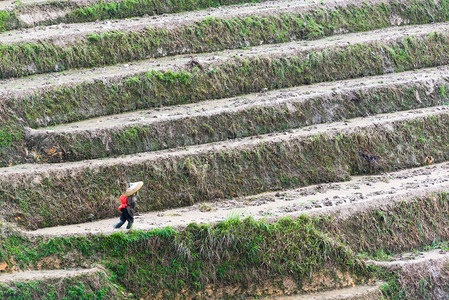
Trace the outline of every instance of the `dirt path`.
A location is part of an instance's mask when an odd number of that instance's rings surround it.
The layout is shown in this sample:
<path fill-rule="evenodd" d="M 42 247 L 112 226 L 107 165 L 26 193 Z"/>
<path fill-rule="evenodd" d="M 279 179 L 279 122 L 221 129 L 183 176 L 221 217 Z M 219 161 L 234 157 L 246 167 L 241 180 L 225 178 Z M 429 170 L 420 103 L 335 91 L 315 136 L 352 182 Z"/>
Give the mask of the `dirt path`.
<path fill-rule="evenodd" d="M 372 43 L 402 38 L 413 35 L 413 36 L 426 35 L 433 32 L 445 33 L 449 32 L 449 23 L 439 23 L 426 25 L 397 27 L 367 32 L 338 35 L 313 41 L 301 41 L 272 45 L 265 45 L 249 48 L 191 55 L 182 55 L 152 59 L 100 68 L 71 70 L 57 73 L 40 74 L 23 78 L 0 80 L 0 98 L 20 97 L 31 94 L 39 90 L 53 89 L 65 84 L 77 84 L 83 82 L 91 82 L 95 80 L 111 80 L 145 72 L 149 70 L 177 70 L 186 66 L 193 58 L 205 68 L 220 64 L 235 57 L 248 58 L 266 56 L 285 56 L 305 52 L 362 43 Z M 0 40 L 4 37 L 0 36 Z"/>
<path fill-rule="evenodd" d="M 172 28 L 193 23 L 208 17 L 221 18 L 230 18 L 239 17 L 256 14 L 260 16 L 285 12 L 304 11 L 317 7 L 318 0 L 306 1 L 287 0 L 232 6 L 226 6 L 190 12 L 135 18 L 115 20 L 108 20 L 95 22 L 72 24 L 63 24 L 10 31 L 0 34 L 0 40 L 3 43 L 17 43 L 22 42 L 49 39 L 63 43 L 76 41 L 80 36 L 84 36 L 90 33 L 99 33 L 109 31 L 137 31 L 149 27 L 161 27 Z M 326 1 L 332 5 L 334 5 L 334 1 Z M 341 3 L 345 3 L 349 1 L 338 1 Z M 350 1 L 355 3 L 358 1 Z M 318 6 L 323 7 L 323 5 Z"/>
<path fill-rule="evenodd" d="M 86 5 L 90 3 L 95 3 L 100 2 L 100 0 L 57 0 L 59 1 L 51 0 L 20 0 L 20 4 L 25 5 L 31 5 L 47 3 L 51 3 L 55 2 L 63 4 L 67 3 L 81 5 Z M 18 1 L 14 0 L 0 0 L 0 4 L 7 5 L 12 5 L 16 3 Z M 101 1 L 106 2 L 110 2 L 115 1 L 115 2 L 119 2 L 122 0 L 102 0 Z"/>
<path fill-rule="evenodd" d="M 255 107 L 261 107 L 279 104 L 289 102 L 300 102 L 314 96 L 350 90 L 356 92 L 361 89 L 391 85 L 395 85 L 430 82 L 435 79 L 449 78 L 449 67 L 445 66 L 444 67 L 424 69 L 414 71 L 361 78 L 303 86 L 283 90 L 279 90 L 224 99 L 206 101 L 184 105 L 175 106 L 104 116 L 83 121 L 42 128 L 30 131 L 30 134 L 61 133 L 73 133 L 85 131 L 92 132 L 105 129 L 109 129 L 133 126 L 142 126 L 152 124 L 163 121 L 174 120 L 184 118 L 192 118 L 239 111 Z"/>
<path fill-rule="evenodd" d="M 436 165 L 396 172 L 382 175 L 353 177 L 350 181 L 346 182 L 315 185 L 303 188 L 279 192 L 267 193 L 218 202 L 198 204 L 192 206 L 157 212 L 146 213 L 136 217 L 134 229 L 149 230 L 166 226 L 179 227 L 184 227 L 193 222 L 201 224 L 218 222 L 231 217 L 243 217 L 251 216 L 257 219 L 277 219 L 281 217 L 290 216 L 294 217 L 306 213 L 310 215 L 321 214 L 331 214 L 345 217 L 368 208 L 386 205 L 422 194 L 438 191 L 447 191 L 449 187 L 449 162 Z M 87 223 L 39 229 L 28 233 L 35 235 L 79 235 L 103 233 L 107 234 L 116 231 L 112 227 L 118 221 L 118 217 L 113 219 L 108 219 Z"/>
<path fill-rule="evenodd" d="M 178 15 L 170 15 L 159 17 L 162 18 L 170 18 L 170 20 L 159 20 L 157 16 L 142 20 L 138 18 L 120 20 L 110 20 L 92 23 L 72 24 L 64 24 L 21 30 L 6 32 L 0 34 L 0 41 L 4 44 L 13 44 L 18 43 L 51 40 L 56 43 L 63 44 L 76 41 L 92 33 L 99 33 L 107 31 L 136 31 L 142 28 L 153 27 L 163 27 L 167 29 L 173 28 L 179 24 L 185 25 L 188 22 L 201 19 L 204 17 L 190 16 L 187 14 L 204 14 L 207 12 L 199 11 L 195 12 L 190 12 Z M 343 42 L 350 42 L 355 38 L 357 42 L 365 42 L 370 39 L 379 40 L 396 37 L 399 35 L 411 35 L 427 33 L 437 30 L 443 32 L 447 31 L 448 23 L 435 23 L 431 24 L 394 27 L 372 31 L 332 36 L 318 41 L 334 40 L 333 37 L 339 40 L 349 36 L 349 40 L 344 40 Z M 282 2 L 278 3 L 275 2 L 276 6 L 272 11 L 277 12 L 283 9 L 291 11 L 295 8 Z M 242 14 L 245 12 L 254 14 L 254 8 L 250 6 L 248 10 L 239 7 L 235 9 L 237 14 Z M 258 14 L 261 15 L 263 10 L 258 10 Z M 314 41 L 305 41 L 305 45 Z M 221 7 L 219 10 L 226 9 Z M 277 7 L 277 5 L 286 7 Z M 126 24 L 121 23 L 126 22 Z"/>
<path fill-rule="evenodd" d="M 249 3 L 240 5 L 224 6 L 191 12 L 154 16 L 107 21 L 91 23 L 55 25 L 42 28 L 25 29 L 9 32 L 13 35 L 17 37 L 26 33 L 37 35 L 47 32 L 57 35 L 64 31 L 68 36 L 66 38 L 74 34 L 86 33 L 90 31 L 101 32 L 112 30 L 126 31 L 131 30 L 138 30 L 148 26 L 177 26 L 186 22 L 191 23 L 208 17 L 221 18 L 230 18 L 257 14 L 258 15 L 265 15 L 286 12 L 291 12 L 306 11 L 315 8 L 322 8 L 338 6 L 344 6 L 350 4 L 360 4 L 359 0 L 279 0 L 256 3 Z M 48 8 L 42 10 L 37 7 L 17 16 L 23 22 L 30 25 L 45 20 L 49 17 Z M 15 5 L 13 1 L 0 1 L 0 10 L 9 10 L 14 9 Z M 64 7 L 58 10 L 55 6 L 50 12 L 55 16 L 63 16 L 71 11 Z M 76 0 L 71 2 L 81 6 L 100 1 L 96 0 Z M 43 3 L 48 2 L 48 0 L 26 0 L 20 2 L 24 4 Z M 372 0 L 367 2 L 378 3 L 387 1 L 381 0 Z M 0 41 L 3 41 L 1 34 Z"/>
<path fill-rule="evenodd" d="M 120 2 L 123 0 L 65 0 L 58 0 L 57 2 L 62 4 L 61 6 L 67 5 L 80 6 L 85 6 L 93 3 L 104 2 Z M 29 6 L 32 5 L 36 5 L 49 3 L 56 2 L 53 0 L 20 0 L 20 4 Z M 0 9 L 10 8 L 11 7 L 16 6 L 15 0 L 0 0 Z M 295 0 L 300 2 L 309 3 L 318 3 L 321 1 L 315 0 Z M 266 1 L 269 2 L 293 2 L 294 0 L 277 0 L 275 1 Z M 342 2 L 346 0 L 335 0 L 334 2 Z M 322 3 L 331 2 L 330 0 L 324 0 Z"/>
<path fill-rule="evenodd" d="M 386 126 L 393 122 L 410 120 L 443 114 L 449 113 L 449 106 L 437 106 L 423 109 L 404 111 L 387 114 L 381 114 L 374 116 L 363 118 L 357 118 L 341 122 L 319 124 L 279 133 L 272 133 L 260 136 L 237 139 L 214 143 L 150 152 L 142 153 L 107 159 L 99 159 L 77 162 L 60 163 L 50 164 L 29 164 L 17 165 L 12 167 L 0 168 L 0 179 L 6 182 L 14 182 L 19 177 L 26 177 L 31 178 L 37 183 L 40 179 L 41 175 L 46 176 L 60 172 L 68 172 L 75 173 L 87 168 L 91 169 L 95 169 L 102 166 L 110 165 L 121 166 L 125 167 L 132 164 L 138 164 L 145 161 L 154 161 L 162 158 L 175 157 L 182 157 L 187 155 L 237 149 L 246 149 L 262 144 L 260 143 L 285 142 L 294 139 L 302 138 L 323 133 L 330 135 L 337 132 L 344 133 L 355 129 L 374 125 L 377 126 L 381 124 Z"/>
<path fill-rule="evenodd" d="M 382 293 L 380 289 L 382 282 L 378 282 L 372 285 L 363 285 L 347 288 L 341 289 L 318 293 L 303 295 L 297 295 L 278 297 L 271 298 L 271 299 L 282 300 L 324 300 L 363 299 L 367 300 L 372 299 L 382 299 Z"/>
<path fill-rule="evenodd" d="M 16 2 L 18 1 L 12 0 L 0 0 L 0 10 L 7 9 L 11 8 L 16 6 Z M 45 3 L 51 2 L 51 0 L 21 0 L 20 2 L 21 4 L 30 5 L 36 4 Z M 67 2 L 71 1 L 69 0 L 65 1 Z M 64 2 L 64 0 L 60 1 L 63 2 Z"/>
<path fill-rule="evenodd" d="M 368 261 L 368 263 L 372 263 L 379 266 L 390 267 L 405 267 L 409 265 L 418 264 L 424 263 L 430 261 L 445 260 L 449 260 L 449 251 L 438 249 L 425 252 L 417 252 L 403 253 L 396 256 L 387 261 Z"/>
<path fill-rule="evenodd" d="M 69 278 L 82 275 L 92 274 L 102 270 L 96 268 L 92 268 L 90 269 L 78 269 L 66 270 L 62 269 L 52 270 L 27 271 L 23 272 L 9 273 L 4 273 L 0 274 L 0 283 L 16 282 L 20 282 L 38 280 L 45 280 L 59 278 Z"/>
<path fill-rule="evenodd" d="M 119 2 L 123 0 L 56 0 L 58 1 L 52 0 L 21 0 L 18 4 L 16 0 L 0 0 L 0 10 L 5 9 L 11 9 L 13 8 L 21 5 L 30 6 L 42 4 L 52 3 L 56 2 L 62 6 L 60 7 L 69 6 L 83 6 L 88 5 L 93 3 L 104 2 Z M 279 0 L 277 1 L 281 1 L 283 0 Z"/>

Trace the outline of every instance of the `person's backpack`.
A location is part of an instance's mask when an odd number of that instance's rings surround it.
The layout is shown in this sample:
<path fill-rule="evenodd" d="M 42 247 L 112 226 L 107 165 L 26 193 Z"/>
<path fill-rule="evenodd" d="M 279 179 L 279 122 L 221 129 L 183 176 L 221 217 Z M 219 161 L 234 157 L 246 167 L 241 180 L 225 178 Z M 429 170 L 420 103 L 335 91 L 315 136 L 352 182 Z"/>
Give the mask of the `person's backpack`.
<path fill-rule="evenodd" d="M 124 208 L 128 207 L 127 206 L 127 199 L 129 198 L 124 195 L 121 195 L 120 198 L 121 204 L 122 202 L 121 206 L 117 209 L 120 211 Z"/>

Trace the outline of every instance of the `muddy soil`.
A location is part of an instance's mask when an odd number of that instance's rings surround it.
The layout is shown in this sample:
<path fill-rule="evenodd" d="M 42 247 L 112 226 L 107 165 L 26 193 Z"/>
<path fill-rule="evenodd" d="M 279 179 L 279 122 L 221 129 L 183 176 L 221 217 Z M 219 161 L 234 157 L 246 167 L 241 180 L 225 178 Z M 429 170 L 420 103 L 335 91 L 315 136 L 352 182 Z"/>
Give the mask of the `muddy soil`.
<path fill-rule="evenodd" d="M 431 251 L 423 252 L 418 252 L 402 253 L 390 258 L 386 261 L 367 261 L 370 263 L 381 266 L 392 267 L 392 266 L 399 267 L 405 267 L 409 265 L 416 264 L 424 263 L 430 261 L 434 261 L 444 259 L 449 261 L 449 250 L 436 249 Z"/>
<path fill-rule="evenodd" d="M 52 0 L 21 0 L 18 2 L 15 0 L 0 0 L 0 10 L 10 10 L 15 8 L 20 7 L 29 13 L 30 12 L 37 14 L 41 13 L 42 9 L 45 10 L 49 7 L 47 6 L 43 7 L 39 7 L 39 5 L 45 5 L 51 3 L 58 3 L 61 8 L 68 7 L 80 7 L 87 6 L 91 4 L 102 2 L 120 2 L 123 0 L 56 0 L 58 1 Z M 284 1 L 280 0 L 278 1 Z"/>
<path fill-rule="evenodd" d="M 263 194 L 210 203 L 200 203 L 193 206 L 148 213 L 138 215 L 134 225 L 134 229 L 148 230 L 167 226 L 178 227 L 184 227 L 193 222 L 201 224 L 214 223 L 233 217 L 243 218 L 251 216 L 258 220 L 262 219 L 273 220 L 287 216 L 296 217 L 304 213 L 311 215 L 326 214 L 338 216 L 343 218 L 359 211 L 363 211 L 369 208 L 388 205 L 396 201 L 400 201 L 433 192 L 449 190 L 449 163 L 435 165 L 374 176 L 367 176 L 353 177 L 350 181 L 338 183 L 322 184 L 291 190 Z M 119 220 L 116 218 L 87 223 L 39 229 L 28 233 L 35 235 L 79 235 L 104 233 L 108 234 L 117 231 L 112 227 Z"/>
<path fill-rule="evenodd" d="M 233 6 L 226 6 L 191 12 L 187 12 L 157 16 L 153 16 L 116 20 L 109 20 L 85 23 L 73 24 L 63 24 L 25 29 L 21 29 L 0 34 L 0 40 L 4 43 L 13 43 L 36 40 L 37 39 L 48 39 L 64 41 L 76 41 L 78 36 L 83 36 L 89 33 L 99 33 L 109 31 L 138 31 L 150 27 L 165 27 L 169 29 L 193 23 L 208 17 L 223 18 L 231 18 L 252 15 L 257 11 L 257 15 L 269 15 L 284 12 L 304 11 L 319 7 L 323 7 L 323 5 L 313 5 L 319 0 L 307 1 L 289 1 L 282 1 L 266 2 Z M 40 17 L 28 15 L 23 21 L 31 24 Z M 326 1 L 332 3 L 333 6 L 335 1 Z M 349 1 L 338 1 L 344 3 Z"/>
<path fill-rule="evenodd" d="M 185 16 L 169 15 L 164 18 L 172 18 L 172 20 L 162 21 L 156 19 L 159 17 L 152 17 L 145 22 L 140 19 L 136 18 L 121 20 L 108 20 L 99 22 L 76 24 L 61 24 L 57 25 L 5 32 L 0 34 L 0 41 L 4 44 L 10 44 L 50 40 L 54 43 L 61 45 L 72 43 L 78 41 L 89 34 L 110 31 L 137 31 L 144 28 L 153 27 L 162 27 L 167 29 L 174 28 L 178 26 L 184 26 L 192 20 L 198 20 L 203 18 L 196 18 L 192 16 Z M 365 42 L 369 40 L 381 40 L 393 38 L 400 36 L 423 34 L 435 31 L 447 32 L 448 23 L 434 23 L 432 24 L 403 26 L 399 27 L 393 27 L 365 32 L 331 36 L 317 41 L 319 46 L 319 41 L 339 40 L 343 43 L 356 43 Z M 241 13 L 245 10 L 239 8 L 237 12 Z M 314 41 L 304 41 L 305 45 Z M 279 8 L 275 8 L 275 12 L 279 12 Z M 291 10 L 291 7 L 286 6 L 286 9 Z M 254 13 L 253 8 L 248 11 Z M 194 13 L 203 13 L 201 11 Z M 191 14 L 190 12 L 184 14 Z"/>
<path fill-rule="evenodd" d="M 280 0 L 257 3 L 248 3 L 240 5 L 225 6 L 193 12 L 188 12 L 158 16 L 152 16 L 137 18 L 118 20 L 111 22 L 100 22 L 99 26 L 93 27 L 102 32 L 105 26 L 111 26 L 116 30 L 125 30 L 130 26 L 137 30 L 149 25 L 151 26 L 163 24 L 180 24 L 179 20 L 186 22 L 193 22 L 207 17 L 224 18 L 229 18 L 254 14 L 255 10 L 259 14 L 265 15 L 286 12 L 300 12 L 310 10 L 316 8 L 329 8 L 337 6 L 343 6 L 351 4 L 356 5 L 362 3 L 357 0 Z M 63 16 L 72 10 L 68 9 L 69 6 L 81 7 L 100 1 L 96 0 L 72 0 L 67 2 L 61 1 L 63 4 L 59 10 L 55 5 L 49 12 L 49 7 L 40 6 L 29 7 L 19 10 L 18 18 L 23 22 L 31 26 L 38 22 L 54 19 L 59 16 Z M 4 1 L 0 1 L 0 10 L 13 10 L 17 5 L 12 0 Z M 25 0 L 20 2 L 27 5 L 42 4 L 50 0 Z M 363 1 L 373 3 L 388 2 L 385 0 L 371 0 L 369 1 Z M 103 0 L 103 2 L 121 2 L 116 0 Z"/>
<path fill-rule="evenodd" d="M 48 26 L 43 26 L 6 32 L 0 34 L 0 41 L 5 44 L 29 42 L 34 42 L 38 40 L 50 40 L 57 44 L 62 45 L 75 42 L 89 34 L 106 32 L 111 31 L 119 31 L 124 32 L 131 31 L 135 32 L 147 28 L 157 28 L 162 27 L 168 30 L 193 23 L 208 17 L 221 18 L 228 18 L 241 17 L 253 15 L 256 10 L 258 16 L 277 14 L 284 12 L 304 11 L 314 7 L 309 4 L 295 1 L 293 2 L 284 1 L 282 2 L 271 2 L 267 3 L 251 4 L 240 6 L 223 7 L 202 11 L 188 12 L 176 14 L 118 20 L 107 20 L 88 23 L 70 24 L 63 24 Z M 435 29 L 439 27 L 445 27 L 444 23 L 427 24 Z M 382 31 L 397 30 L 399 29 L 392 27 Z M 355 3 L 358 1 L 350 1 Z"/>
<path fill-rule="evenodd" d="M 378 282 L 371 285 L 362 285 L 349 288 L 335 290 L 324 292 L 305 295 L 297 295 L 276 297 L 270 299 L 283 300 L 344 300 L 342 299 L 351 300 L 359 299 L 370 300 L 377 300 L 382 298 L 382 293 L 380 289 L 382 282 Z"/>
<path fill-rule="evenodd" d="M 7 273 L 0 274 L 0 283 L 17 282 L 31 281 L 38 280 L 45 280 L 59 278 L 68 278 L 77 276 L 82 275 L 92 274 L 101 270 L 97 268 L 92 268 L 90 269 L 81 269 L 63 270 L 65 269 L 51 270 L 27 271 L 23 272 Z"/>

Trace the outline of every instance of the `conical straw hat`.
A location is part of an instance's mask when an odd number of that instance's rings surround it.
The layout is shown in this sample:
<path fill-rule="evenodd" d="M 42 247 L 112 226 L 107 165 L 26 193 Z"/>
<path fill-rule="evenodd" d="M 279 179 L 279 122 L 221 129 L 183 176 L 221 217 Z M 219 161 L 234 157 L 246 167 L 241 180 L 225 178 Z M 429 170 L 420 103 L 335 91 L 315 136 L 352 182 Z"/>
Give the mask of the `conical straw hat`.
<path fill-rule="evenodd" d="M 139 190 L 140 190 L 143 185 L 143 182 L 141 181 L 138 182 L 130 183 L 130 185 L 128 189 L 126 191 L 124 195 L 127 197 L 128 197 L 134 194 Z"/>

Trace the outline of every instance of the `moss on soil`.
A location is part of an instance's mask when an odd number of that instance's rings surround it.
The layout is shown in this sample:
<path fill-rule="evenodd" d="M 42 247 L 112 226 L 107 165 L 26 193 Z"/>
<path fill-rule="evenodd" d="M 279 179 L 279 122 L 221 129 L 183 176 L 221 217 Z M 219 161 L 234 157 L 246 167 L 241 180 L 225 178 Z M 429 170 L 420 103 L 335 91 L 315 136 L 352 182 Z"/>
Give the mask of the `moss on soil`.
<path fill-rule="evenodd" d="M 449 233 L 447 229 L 449 225 L 448 211 L 449 207 L 449 194 L 445 191 L 391 205 L 385 205 L 380 208 L 364 210 L 347 218 L 332 218 L 321 222 L 316 228 L 342 243 L 349 246 L 354 252 L 363 253 L 363 257 L 368 257 L 376 259 L 390 255 L 400 254 L 404 252 L 415 252 L 426 251 L 430 249 L 441 248 L 448 250 Z M 376 277 L 387 282 L 382 288 L 384 294 L 387 299 L 441 299 L 441 295 L 447 295 L 449 291 L 447 267 L 436 266 L 440 262 L 430 263 L 421 268 L 417 267 L 413 269 L 415 273 L 408 271 L 403 271 L 399 268 L 376 268 Z"/>
<path fill-rule="evenodd" d="M 42 25 L 50 25 L 62 23 L 70 23 L 91 22 L 99 20 L 125 18 L 148 15 L 157 15 L 202 9 L 237 4 L 265 2 L 256 0 L 190 0 L 179 2 L 163 0 L 123 0 L 121 1 L 101 1 L 90 3 L 86 5 L 69 1 L 58 1 L 39 3 L 31 5 L 19 5 L 11 10 L 0 11 L 0 32 L 10 30 Z M 362 1 L 358 5 L 338 6 L 332 9 L 325 7 L 313 10 L 308 26 L 312 30 L 318 32 L 327 27 L 332 30 L 331 25 L 325 23 L 325 18 L 332 18 L 334 24 L 347 26 L 358 22 L 365 30 L 373 26 L 372 29 L 391 25 L 412 24 L 419 24 L 446 21 L 448 14 L 448 1 L 430 1 L 408 0 L 406 1 L 393 1 L 377 3 Z M 69 10 L 63 16 L 53 17 L 48 16 L 47 19 L 30 24 L 20 21 L 20 14 L 30 14 L 62 9 Z"/>
<path fill-rule="evenodd" d="M 359 128 L 332 133 L 290 138 L 283 140 L 254 144 L 239 148 L 170 155 L 133 163 L 117 162 L 113 165 L 103 164 L 94 167 L 87 164 L 81 167 L 53 172 L 49 170 L 41 174 L 25 174 L 5 176 L 0 184 L 0 198 L 6 210 L 5 215 L 27 227 L 42 227 L 81 222 L 116 216 L 119 189 L 123 189 L 126 182 L 141 180 L 147 184 L 141 193 L 139 211 L 159 210 L 170 207 L 184 206 L 199 202 L 245 195 L 318 183 L 340 181 L 352 175 L 377 173 L 424 165 L 426 155 L 434 156 L 436 163 L 449 160 L 449 115 L 441 114 L 427 117 Z"/>
<path fill-rule="evenodd" d="M 15 44 L 0 44 L 0 78 L 18 77 L 33 74 L 51 72 L 83 67 L 96 67 L 152 57 L 157 57 L 176 54 L 205 52 L 259 45 L 263 43 L 280 43 L 294 40 L 313 39 L 343 32 L 352 32 L 389 27 L 398 20 L 403 24 L 425 24 L 449 19 L 449 0 L 431 1 L 420 1 L 412 0 L 408 2 L 401 1 L 389 3 L 353 5 L 328 9 L 317 9 L 303 13 L 283 13 L 274 15 L 239 17 L 227 19 L 210 18 L 170 29 L 164 28 L 152 28 L 131 32 L 109 32 L 98 34 L 92 33 L 83 38 L 64 46 L 57 41 L 44 40 L 36 43 L 30 42 Z"/>
<path fill-rule="evenodd" d="M 15 231 L 1 229 L 0 260 L 23 271 L 29 268 L 79 267 L 100 262 L 110 270 L 112 278 L 101 275 L 96 283 L 87 278 L 49 282 L 0 285 L 0 295 L 13 298 L 48 295 L 91 298 L 118 297 L 111 280 L 137 296 L 156 297 L 162 289 L 170 297 L 181 294 L 185 297 L 202 296 L 221 287 L 239 287 L 237 296 L 260 296 L 248 287 L 263 280 L 276 281 L 288 274 L 299 290 L 324 273 L 332 277 L 336 286 L 341 285 L 339 273 L 348 274 L 358 282 L 364 282 L 376 276 L 389 282 L 384 288 L 385 295 L 392 299 L 424 295 L 434 287 L 423 284 L 417 292 L 404 290 L 406 286 L 395 273 L 383 274 L 365 265 L 354 253 L 361 252 L 370 255 L 414 250 L 448 240 L 448 194 L 440 194 L 368 211 L 343 220 L 326 217 L 286 219 L 271 223 L 232 219 L 213 225 L 189 225 L 185 230 L 161 229 L 146 232 L 136 231 L 125 234 L 48 238 L 28 238 Z M 342 180 L 353 174 L 367 174 L 422 165 L 427 154 L 436 157 L 436 162 L 449 160 L 449 115 L 439 115 L 411 121 L 401 121 L 385 127 L 369 127 L 361 130 L 296 139 L 280 143 L 268 143 L 248 148 L 187 155 L 125 166 L 119 165 L 82 170 L 78 173 L 50 174 L 42 178 L 22 176 L 12 184 L 6 181 L 0 183 L 0 202 L 10 220 L 32 228 L 78 222 L 113 216 L 116 211 L 119 184 L 138 178 L 144 180 L 151 188 L 142 190 L 140 211 L 190 204 L 194 202 L 243 195 L 319 182 Z M 448 63 L 447 36 L 434 34 L 420 39 L 409 38 L 393 45 L 352 46 L 344 50 L 314 52 L 302 57 L 272 59 L 236 60 L 215 70 L 195 70 L 152 72 L 117 82 L 112 87 L 100 82 L 51 91 L 25 99 L 15 99 L 1 105 L 0 156 L 3 164 L 25 158 L 24 126 L 46 125 L 141 108 L 185 103 L 307 83 L 382 73 L 388 70 L 399 71 Z M 447 19 L 447 1 L 421 1 L 370 7 L 364 6 L 325 12 L 317 10 L 305 16 L 283 15 L 266 19 L 207 20 L 185 30 L 183 37 L 192 51 L 213 50 L 261 42 L 280 42 L 296 38 L 314 38 L 341 30 L 354 31 L 388 26 L 393 12 L 406 22 L 425 23 Z M 148 30 L 141 35 L 117 33 L 89 37 L 88 42 L 64 49 L 48 44 L 2 46 L 1 76 L 5 77 L 52 71 L 57 63 L 60 69 L 107 64 L 144 57 L 156 46 L 144 47 L 148 40 L 158 35 L 166 38 L 160 43 L 169 50 L 181 31 L 164 33 Z M 136 42 L 136 47 L 106 55 L 101 49 L 114 49 L 120 36 L 125 39 L 123 46 Z M 0 11 L 0 32 L 12 18 Z M 216 42 L 215 30 L 227 40 Z M 258 82 L 250 82 L 249 74 L 256 74 Z M 84 55 L 93 55 L 92 61 L 83 61 Z M 232 41 L 224 33 L 237 36 Z M 279 280 L 279 290 L 286 288 Z M 74 111 L 66 117 L 66 111 Z"/>
<path fill-rule="evenodd" d="M 447 229 L 449 225 L 448 213 L 449 209 L 449 192 L 440 192 L 391 205 L 383 206 L 376 209 L 371 209 L 352 215 L 347 218 L 334 218 L 318 224 L 317 228 L 343 244 L 348 245 L 354 252 L 361 253 L 366 257 L 376 260 L 406 252 L 417 252 L 441 248 L 448 250 L 449 233 Z M 422 267 L 421 272 L 417 267 L 414 273 L 403 271 L 399 268 L 376 268 L 376 277 L 386 282 L 382 289 L 386 299 L 441 299 L 441 296 L 449 294 L 448 275 L 448 266 L 441 269 L 437 268 L 431 263 Z"/>
<path fill-rule="evenodd" d="M 411 109 L 449 104 L 449 97 L 444 91 L 449 89 L 447 82 L 448 78 L 440 78 L 435 80 L 384 85 L 366 88 L 357 88 L 350 91 L 331 92 L 315 96 L 302 96 L 303 100 L 290 101 L 273 105 L 269 103 L 236 111 L 227 111 L 215 114 L 209 114 L 194 116 L 189 115 L 179 119 L 171 119 L 145 124 L 135 124 L 127 126 L 85 131 L 80 130 L 61 132 L 43 131 L 29 135 L 27 139 L 27 146 L 41 162 L 53 162 L 76 161 L 158 150 L 183 146 L 208 143 L 263 134 L 316 124 Z"/>
<path fill-rule="evenodd" d="M 82 300 L 103 299 L 127 299 L 117 288 L 117 286 L 112 283 L 104 272 L 100 271 L 94 274 L 82 275 L 71 278 L 51 279 L 46 279 L 34 281 L 2 283 L 0 285 L 0 297 L 5 300 L 10 299 L 33 299 L 37 300 L 48 299 Z"/>
<path fill-rule="evenodd" d="M 398 72 L 425 67 L 431 67 L 449 63 L 449 44 L 447 35 L 436 33 L 419 37 L 410 37 L 382 43 L 350 45 L 305 53 L 290 54 L 286 56 L 265 56 L 246 58 L 233 58 L 223 62 L 210 65 L 206 68 L 186 66 L 183 70 L 152 71 L 106 82 L 100 81 L 64 86 L 51 90 L 44 91 L 24 98 L 5 100 L 3 104 L 17 121 L 13 125 L 5 124 L 4 129 L 23 131 L 24 126 L 35 127 L 80 120 L 92 117 L 140 109 L 195 102 L 208 99 L 229 97 L 246 93 L 257 92 L 263 89 L 276 89 L 325 81 L 338 80 L 390 72 Z M 24 157 L 19 155 L 27 152 L 24 139 L 19 142 L 9 142 L 1 148 L 15 149 L 15 151 L 1 151 L 0 161 L 4 165 L 24 161 Z"/>
<path fill-rule="evenodd" d="M 237 288 L 241 296 L 252 296 L 251 285 L 267 280 L 277 283 L 277 291 L 285 288 L 279 278 L 290 277 L 298 291 L 313 283 L 313 276 L 325 273 L 330 279 L 327 287 L 337 287 L 346 284 L 338 274 L 348 274 L 356 282 L 365 282 L 370 276 L 369 271 L 353 254 L 349 249 L 331 240 L 316 230 L 312 221 L 305 217 L 294 221 L 286 219 L 273 224 L 269 224 L 248 219 L 242 221 L 233 218 L 215 225 L 201 225 L 192 224 L 184 230 L 178 231 L 168 228 L 147 232 L 135 231 L 128 234 L 118 233 L 107 236 L 61 237 L 48 239 L 38 238 L 33 240 L 13 233 L 3 243 L 1 250 L 2 259 L 9 261 L 13 256 L 17 268 L 35 268 L 43 261 L 61 261 L 60 267 L 83 265 L 100 261 L 113 273 L 112 279 L 138 297 L 155 298 L 162 293 L 166 299 L 182 293 L 187 298 L 206 294 L 207 290 L 214 291 L 221 287 Z"/>
<path fill-rule="evenodd" d="M 253 296 L 252 286 L 267 280 L 275 281 L 285 276 L 290 277 L 296 285 L 297 291 L 321 275 L 326 268 L 330 274 L 347 273 L 359 283 L 375 278 L 389 281 L 383 288 L 384 295 L 389 299 L 411 299 L 406 296 L 417 296 L 413 299 L 423 299 L 436 289 L 431 285 L 422 285 L 422 290 L 416 291 L 411 286 L 417 282 L 404 282 L 398 273 L 366 266 L 355 253 L 362 251 L 374 257 L 381 251 L 396 253 L 404 251 L 421 250 L 440 241 L 449 241 L 447 210 L 449 206 L 449 196 L 444 192 L 395 204 L 385 205 L 381 208 L 371 208 L 344 219 L 326 216 L 316 217 L 301 216 L 296 220 L 284 219 L 271 223 L 249 219 L 241 220 L 232 217 L 225 221 L 214 225 L 201 225 L 191 224 L 187 228 L 177 231 L 169 228 L 153 230 L 148 232 L 138 231 L 108 235 L 92 235 L 76 237 L 34 238 L 24 236 L 10 229 L 3 228 L 1 234 L 0 259 L 19 269 L 54 268 L 56 263 L 61 268 L 85 267 L 90 264 L 101 263 L 112 273 L 110 280 L 136 296 L 157 297 L 162 290 L 169 299 L 181 294 L 185 297 L 200 297 L 227 287 L 236 292 L 227 297 Z M 332 284 L 340 285 L 341 276 L 335 276 Z M 279 280 L 277 290 L 281 292 L 284 284 Z M 32 285 L 40 286 L 39 282 Z"/>
<path fill-rule="evenodd" d="M 104 1 L 100 0 L 86 4 L 87 3 L 68 1 L 56 1 L 31 4 L 19 4 L 13 9 L 0 11 L 0 32 L 4 31 L 37 26 L 47 25 L 88 22 L 93 22 L 98 20 L 117 19 L 136 17 L 148 15 L 158 15 L 203 9 L 238 4 L 264 2 L 256 0 L 188 0 L 180 1 L 158 0 L 136 0 Z M 67 11 L 61 16 L 54 17 L 49 15 L 45 20 L 31 23 L 20 21 L 20 15 L 51 11 L 59 11 Z"/>
<path fill-rule="evenodd" d="M 16 116 L 26 121 L 31 128 L 81 120 L 92 117 L 142 109 L 190 103 L 211 99 L 230 97 L 260 91 L 266 89 L 270 90 L 320 82 L 346 79 L 438 66 L 449 63 L 449 34 L 433 34 L 372 43 L 340 46 L 314 51 L 301 51 L 285 54 L 252 56 L 241 58 L 237 57 L 224 59 L 206 66 L 192 66 L 188 64 L 180 68 L 157 71 L 155 70 L 107 81 L 97 81 L 63 86 L 50 90 L 46 90 L 27 97 L 5 101 L 5 105 L 13 111 Z"/>
<path fill-rule="evenodd" d="M 324 232 L 336 238 L 344 244 L 351 245 L 351 249 L 358 253 L 366 253 L 375 259 L 381 252 L 385 255 L 391 255 L 396 253 L 409 252 L 416 250 L 424 250 L 427 246 L 436 245 L 440 243 L 449 241 L 449 220 L 447 213 L 449 210 L 449 195 L 446 191 L 439 193 L 433 193 L 422 199 L 422 197 L 400 202 L 392 206 L 387 206 L 372 210 L 361 212 L 344 219 L 335 218 L 332 222 L 320 224 L 322 225 L 317 227 Z"/>

